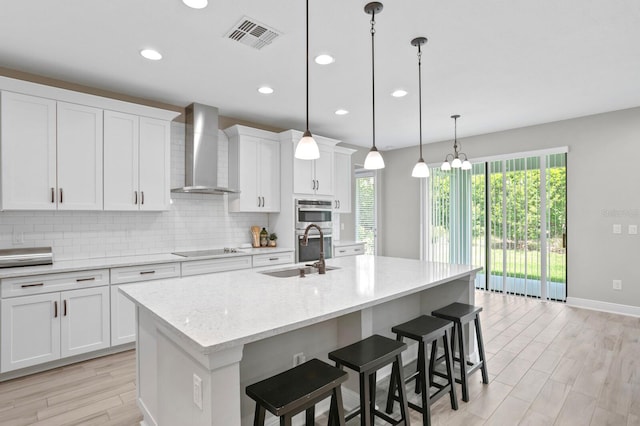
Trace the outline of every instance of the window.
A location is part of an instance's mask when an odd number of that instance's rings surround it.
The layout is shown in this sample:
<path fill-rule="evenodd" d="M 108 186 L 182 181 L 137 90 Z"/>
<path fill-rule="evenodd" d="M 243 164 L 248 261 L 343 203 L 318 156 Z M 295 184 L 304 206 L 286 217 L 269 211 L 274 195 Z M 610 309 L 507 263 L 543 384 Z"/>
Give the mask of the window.
<path fill-rule="evenodd" d="M 377 236 L 377 212 L 376 194 L 377 190 L 376 185 L 376 175 L 374 171 L 366 170 L 357 170 L 355 174 L 356 185 L 355 204 L 355 212 L 356 240 L 361 241 L 365 243 L 365 254 L 375 254 L 377 250 L 376 242 Z"/>

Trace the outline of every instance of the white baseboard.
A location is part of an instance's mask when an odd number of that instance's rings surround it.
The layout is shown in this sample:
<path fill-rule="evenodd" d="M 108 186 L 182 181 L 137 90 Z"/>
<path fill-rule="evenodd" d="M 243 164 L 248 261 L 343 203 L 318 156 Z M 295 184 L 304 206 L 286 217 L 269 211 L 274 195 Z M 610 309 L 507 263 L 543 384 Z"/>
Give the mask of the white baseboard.
<path fill-rule="evenodd" d="M 640 317 L 640 307 L 592 300 L 572 297 L 567 297 L 566 304 L 572 307 L 587 309 L 636 317 Z"/>

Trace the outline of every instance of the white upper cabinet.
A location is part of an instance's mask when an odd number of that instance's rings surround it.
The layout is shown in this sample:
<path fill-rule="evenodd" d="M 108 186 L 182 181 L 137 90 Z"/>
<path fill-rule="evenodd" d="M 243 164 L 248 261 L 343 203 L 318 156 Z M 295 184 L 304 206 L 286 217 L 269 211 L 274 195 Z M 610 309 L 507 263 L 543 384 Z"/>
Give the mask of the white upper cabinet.
<path fill-rule="evenodd" d="M 179 113 L 8 78 L 0 76 L 0 144 L 1 210 L 168 210 L 170 201 L 170 121 Z"/>
<path fill-rule="evenodd" d="M 21 210 L 56 210 L 56 102 L 52 100 L 5 91 L 1 93 L 0 122 L 2 197 L 2 209 Z"/>
<path fill-rule="evenodd" d="M 334 148 L 334 203 L 333 207 L 335 212 L 340 213 L 351 213 L 352 175 L 351 156 L 355 150 L 338 146 Z"/>
<path fill-rule="evenodd" d="M 170 202 L 170 123 L 165 121 L 105 110 L 104 136 L 105 140 L 104 155 L 104 210 L 144 210 L 155 211 L 168 210 Z"/>
<path fill-rule="evenodd" d="M 292 165 L 293 193 L 298 194 L 332 196 L 334 192 L 334 147 L 339 141 L 327 138 L 321 136 L 313 135 L 314 139 L 318 145 L 320 153 L 320 158 L 315 160 L 304 160 L 296 159 L 292 154 L 290 160 Z M 301 132 L 293 130 L 289 130 L 280 134 L 281 142 L 289 145 L 287 152 L 295 152 L 295 147 L 302 136 Z"/>
<path fill-rule="evenodd" d="M 2 135 L 2 208 L 16 210 L 102 210 L 102 110 L 81 105 L 59 102 L 49 99 L 2 91 L 2 115 L 0 124 Z"/>
<path fill-rule="evenodd" d="M 270 132 L 237 125 L 224 130 L 229 139 L 229 186 L 240 190 L 240 194 L 229 194 L 229 211 L 238 212 L 280 212 L 280 146 L 277 135 Z"/>
<path fill-rule="evenodd" d="M 102 210 L 103 204 L 103 111 L 96 108 L 66 103 L 57 102 L 57 202 L 59 210 Z"/>

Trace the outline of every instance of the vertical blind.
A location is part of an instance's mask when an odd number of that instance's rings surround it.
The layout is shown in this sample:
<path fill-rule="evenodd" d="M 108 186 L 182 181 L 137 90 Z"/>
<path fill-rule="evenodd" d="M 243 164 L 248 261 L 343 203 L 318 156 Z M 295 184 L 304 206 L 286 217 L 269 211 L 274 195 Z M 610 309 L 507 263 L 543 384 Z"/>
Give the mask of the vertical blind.
<path fill-rule="evenodd" d="M 376 180 L 374 172 L 366 171 L 356 171 L 356 191 L 355 212 L 356 234 L 356 240 L 361 241 L 365 243 L 365 254 L 375 254 L 376 244 Z"/>

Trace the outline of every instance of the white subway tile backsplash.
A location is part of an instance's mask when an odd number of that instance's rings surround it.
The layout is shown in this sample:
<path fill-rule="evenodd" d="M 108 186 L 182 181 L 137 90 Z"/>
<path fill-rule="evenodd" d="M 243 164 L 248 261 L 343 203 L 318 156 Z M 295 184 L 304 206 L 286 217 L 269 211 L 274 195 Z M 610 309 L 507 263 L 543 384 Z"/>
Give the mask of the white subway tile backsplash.
<path fill-rule="evenodd" d="M 173 201 L 168 212 L 42 211 L 10 211 L 0 212 L 0 248 L 19 247 L 52 246 L 56 260 L 166 253 L 177 251 L 211 248 L 234 247 L 250 242 L 249 228 L 253 225 L 268 226 L 268 215 L 261 213 L 228 213 L 226 196 L 193 194 L 172 194 Z M 171 188 L 184 185 L 184 123 L 172 123 L 171 136 Z M 228 145 L 222 140 L 220 155 L 221 183 L 226 183 L 228 171 Z M 23 232 L 24 244 L 13 244 L 14 232 Z"/>

